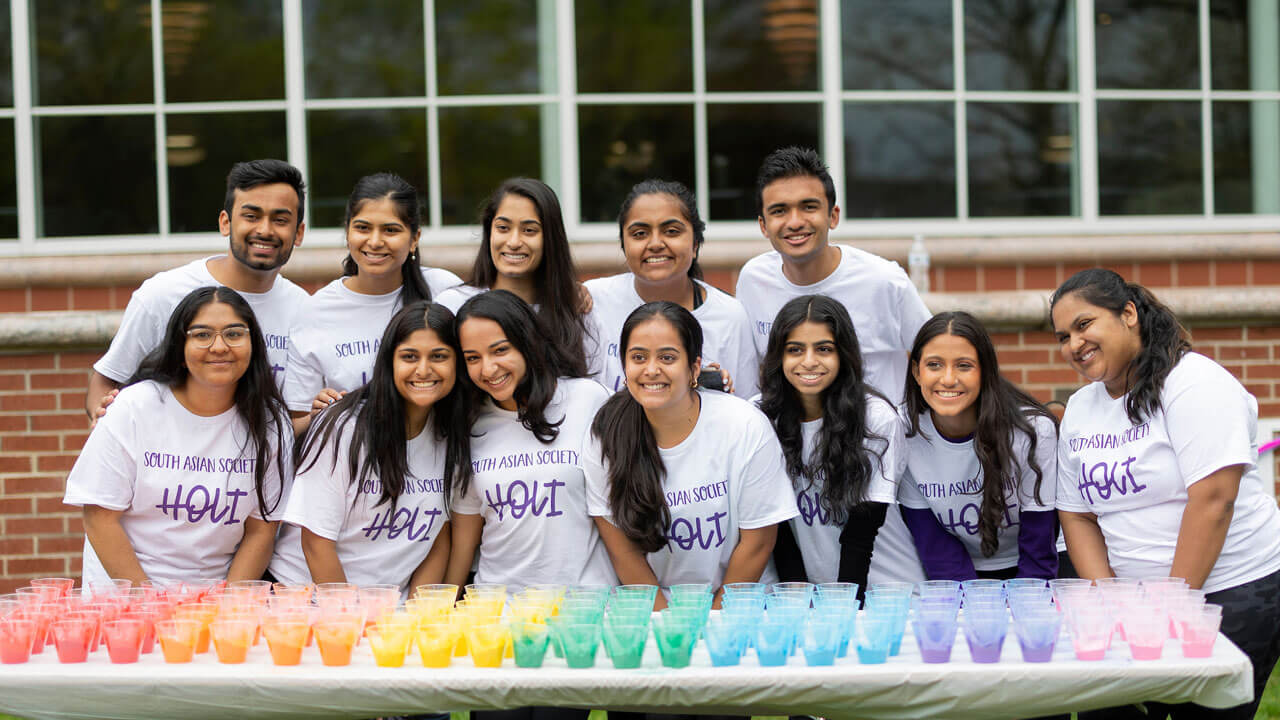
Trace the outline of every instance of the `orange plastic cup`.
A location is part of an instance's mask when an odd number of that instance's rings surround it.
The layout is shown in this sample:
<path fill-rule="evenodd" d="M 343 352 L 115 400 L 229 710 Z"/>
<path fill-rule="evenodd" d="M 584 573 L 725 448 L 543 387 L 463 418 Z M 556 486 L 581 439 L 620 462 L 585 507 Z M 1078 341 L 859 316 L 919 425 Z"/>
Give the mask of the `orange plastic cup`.
<path fill-rule="evenodd" d="M 195 647 L 202 627 L 198 621 L 187 619 L 173 619 L 156 623 L 156 634 L 161 646 L 166 663 L 186 663 L 191 662 L 195 653 Z"/>
<path fill-rule="evenodd" d="M 350 664 L 352 650 L 360 633 L 364 629 L 361 615 L 342 614 L 321 619 L 313 627 L 316 642 L 319 648 L 323 664 L 329 666 L 342 666 Z"/>
<path fill-rule="evenodd" d="M 210 644 L 209 626 L 217 616 L 217 604 L 201 602 L 199 603 L 190 603 L 178 606 L 174 611 L 174 618 L 196 620 L 200 626 L 195 648 L 196 654 L 209 652 Z"/>
<path fill-rule="evenodd" d="M 298 665 L 301 660 L 302 650 L 305 643 L 310 629 L 308 625 L 303 622 L 288 620 L 284 620 L 264 624 L 263 629 L 274 664 L 279 665 Z"/>
<path fill-rule="evenodd" d="M 210 631 L 219 662 L 226 664 L 239 664 L 245 662 L 248 650 L 251 645 L 256 628 L 253 624 L 245 620 L 220 618 L 211 624 Z"/>

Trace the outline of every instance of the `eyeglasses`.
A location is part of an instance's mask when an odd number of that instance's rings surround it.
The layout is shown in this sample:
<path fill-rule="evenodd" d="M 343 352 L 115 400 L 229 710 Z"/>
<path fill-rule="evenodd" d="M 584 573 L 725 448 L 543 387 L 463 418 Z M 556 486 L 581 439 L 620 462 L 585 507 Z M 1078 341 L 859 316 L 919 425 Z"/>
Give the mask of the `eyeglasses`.
<path fill-rule="evenodd" d="M 185 331 L 188 338 L 197 348 L 210 348 L 217 337 L 221 336 L 225 344 L 230 347 L 241 346 L 247 342 L 250 334 L 248 328 L 241 326 L 230 326 L 218 331 L 208 328 L 196 328 Z"/>

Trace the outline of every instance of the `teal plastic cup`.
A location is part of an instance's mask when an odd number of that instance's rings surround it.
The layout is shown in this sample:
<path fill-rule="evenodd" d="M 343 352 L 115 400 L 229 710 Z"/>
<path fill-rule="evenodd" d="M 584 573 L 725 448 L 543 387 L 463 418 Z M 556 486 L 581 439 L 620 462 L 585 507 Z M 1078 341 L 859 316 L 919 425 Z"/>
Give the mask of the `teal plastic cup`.
<path fill-rule="evenodd" d="M 550 629 L 546 624 L 527 622 L 517 622 L 511 624 L 514 661 L 517 667 L 526 668 L 537 668 L 542 666 L 550 639 Z"/>
<path fill-rule="evenodd" d="M 669 597 L 676 597 L 686 595 L 704 595 L 713 593 L 709 583 L 683 583 L 669 586 Z"/>
<path fill-rule="evenodd" d="M 608 610 L 604 617 L 604 622 L 618 622 L 626 624 L 642 624 L 647 626 L 653 610 L 653 601 L 642 598 L 615 598 L 611 602 Z"/>
<path fill-rule="evenodd" d="M 791 652 L 795 636 L 795 630 L 792 619 L 770 615 L 757 625 L 753 643 L 759 665 L 766 667 L 780 666 L 785 665 Z"/>
<path fill-rule="evenodd" d="M 630 600 L 643 599 L 647 600 L 650 608 L 653 606 L 659 587 L 656 585 L 631 584 L 614 587 L 609 601 L 610 607 L 619 600 Z"/>
<path fill-rule="evenodd" d="M 690 621 L 689 617 L 678 613 L 674 614 L 669 610 L 663 610 L 653 621 L 652 627 L 663 665 L 670 668 L 684 668 L 690 664 L 692 650 L 697 638 L 698 630 L 696 623 Z"/>
<path fill-rule="evenodd" d="M 649 632 L 648 624 L 620 623 L 612 623 L 606 622 L 602 632 L 605 649 L 615 668 L 620 669 L 640 668 Z"/>
<path fill-rule="evenodd" d="M 803 650 L 807 666 L 826 666 L 833 665 L 836 657 L 842 634 L 839 622 L 831 619 L 818 620 L 811 618 L 805 625 L 803 633 Z"/>
<path fill-rule="evenodd" d="M 578 624 L 558 623 L 552 626 L 557 635 L 563 650 L 564 658 L 568 667 L 577 669 L 593 667 L 601 639 L 601 624 Z"/>
<path fill-rule="evenodd" d="M 860 618 L 855 634 L 857 655 L 860 663 L 865 664 L 884 664 L 889 656 L 893 630 L 892 618 L 883 616 L 869 616 Z"/>

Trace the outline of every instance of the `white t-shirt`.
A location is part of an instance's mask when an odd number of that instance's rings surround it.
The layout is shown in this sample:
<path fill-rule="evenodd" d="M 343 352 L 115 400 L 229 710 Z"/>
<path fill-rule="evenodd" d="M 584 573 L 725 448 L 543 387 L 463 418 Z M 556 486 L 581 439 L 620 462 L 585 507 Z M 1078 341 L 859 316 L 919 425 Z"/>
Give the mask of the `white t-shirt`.
<path fill-rule="evenodd" d="M 466 493 L 455 499 L 451 510 L 456 514 L 482 515 L 484 520 L 475 582 L 506 584 L 508 592 L 516 592 L 529 584 L 616 584 L 616 578 L 595 524 L 588 514 L 581 456 L 592 420 L 609 395 L 599 384 L 587 379 L 561 378 L 544 415 L 550 423 L 563 419 L 556 439 L 544 444 L 522 425 L 516 412 L 503 410 L 488 400 L 472 428 L 471 455 L 475 475 Z"/>
<path fill-rule="evenodd" d="M 1013 455 L 1018 464 L 1018 486 L 1005 489 L 1006 513 L 998 532 L 998 549 L 990 558 L 982 554 L 980 528 L 983 479 L 981 466 L 972 439 L 952 442 L 941 436 L 932 422 L 931 413 L 925 412 L 919 418 L 920 432 L 906 440 L 906 473 L 899 484 L 899 502 L 905 507 L 929 510 L 934 513 L 942 527 L 958 538 L 967 550 L 976 570 L 987 571 L 1017 567 L 1019 560 L 1018 538 L 1021 509 L 1036 511 L 1053 511 L 1057 486 L 1057 436 L 1053 421 L 1041 415 L 1029 416 L 1037 434 L 1036 462 L 1042 474 L 1038 503 L 1035 491 L 1036 474 L 1026 462 L 1029 440 L 1023 432 L 1014 432 L 1012 444 Z"/>
<path fill-rule="evenodd" d="M 1161 408 L 1140 425 L 1132 425 L 1125 412 L 1125 397 L 1112 399 L 1100 381 L 1085 386 L 1070 397 L 1060 430 L 1057 506 L 1060 510 L 1096 514 L 1113 572 L 1122 577 L 1168 576 L 1188 495 L 1187 488 L 1223 467 L 1246 465 L 1223 548 L 1203 588 L 1209 592 L 1234 587 L 1280 570 L 1280 515 L 1275 502 L 1263 488 L 1257 468 L 1256 428 L 1258 412 L 1257 400 L 1225 369 L 1204 355 L 1187 352 L 1167 376 L 1160 395 Z"/>
<path fill-rule="evenodd" d="M 895 402 L 901 402 L 906 375 L 908 354 L 917 331 L 932 316 L 905 273 L 897 263 L 849 246 L 836 245 L 842 252 L 840 264 L 830 276 L 812 285 L 795 285 L 783 275 L 781 256 L 775 251 L 764 253 L 748 261 L 740 272 L 735 295 L 746 310 L 754 329 L 755 346 L 760 357 L 764 355 L 771 326 L 781 307 L 799 295 L 824 294 L 842 303 L 850 314 L 858 339 L 863 359 L 865 380 Z"/>
<path fill-rule="evenodd" d="M 748 399 L 758 392 L 758 362 L 751 332 L 751 324 L 741 303 L 731 296 L 701 281 L 696 281 L 705 291 L 705 301 L 692 311 L 703 331 L 702 367 L 716 361 L 729 372 L 734 384 L 734 395 Z M 615 392 L 623 388 L 624 374 L 617 345 L 626 317 L 645 302 L 635 290 L 633 273 L 622 274 L 589 280 L 585 284 L 593 299 L 593 310 L 600 327 L 600 335 L 606 352 L 602 362 L 594 363 L 604 368 L 597 378 L 607 389 Z"/>
<path fill-rule="evenodd" d="M 124 388 L 91 433 L 67 479 L 64 503 L 77 506 L 94 505 L 123 512 L 120 521 L 144 571 L 151 580 L 189 580 L 225 577 L 242 538 L 246 517 L 263 518 L 254 487 L 255 453 L 248 440 L 247 431 L 235 408 L 208 418 L 190 413 L 164 384 L 146 381 Z M 269 505 L 277 504 L 269 519 L 278 520 L 284 507 L 281 480 L 273 458 L 264 475 L 264 495 Z M 85 584 L 110 579 L 86 539 L 83 574 Z M 285 423 L 284 442 L 291 445 L 292 434 Z M 283 447 L 284 458 L 290 457 L 290 447 Z"/>
<path fill-rule="evenodd" d="M 798 515 L 786 473 L 781 447 L 767 418 L 749 402 L 721 392 L 700 390 L 701 408 L 695 427 L 686 439 L 674 447 L 659 450 L 666 472 L 662 486 L 671 521 L 666 529 L 667 547 L 646 556 L 661 586 L 689 583 L 711 583 L 713 587 L 720 587 L 731 556 L 739 542 L 739 529 L 756 529 L 778 524 Z M 608 470 L 597 439 L 590 436 L 584 466 L 587 478 L 589 513 L 610 519 Z M 767 583 L 777 581 L 771 562 L 760 581 Z"/>
<path fill-rule="evenodd" d="M 886 401 L 867 395 L 867 429 L 886 440 L 865 444 L 869 450 L 873 476 L 867 487 L 866 500 L 889 504 L 885 522 L 877 533 L 868 574 L 868 583 L 893 582 L 916 582 L 925 579 L 914 543 L 897 509 L 898 480 L 905 464 L 903 430 L 897 413 Z M 808 580 L 815 583 L 834 582 L 838 576 L 841 554 L 840 536 L 845 525 L 836 523 L 820 505 L 825 477 L 805 479 L 793 488 L 799 515 L 791 520 L 791 527 L 802 555 Z M 817 438 L 823 426 L 823 419 L 802 423 L 802 451 L 807 458 L 816 452 Z"/>
<path fill-rule="evenodd" d="M 200 287 L 221 285 L 208 270 L 206 263 L 221 256 L 211 256 L 155 275 L 148 279 L 132 294 L 117 332 L 106 354 L 93 365 L 98 373 L 119 383 L 125 382 L 132 376 L 147 354 L 160 344 L 172 313 L 181 300 L 192 291 Z M 290 341 L 290 330 L 295 314 L 308 297 L 307 292 L 282 276 L 277 276 L 271 289 L 265 293 L 252 293 L 237 291 L 251 307 L 263 333 L 274 378 L 279 387 L 285 380 Z"/>
<path fill-rule="evenodd" d="M 433 292 L 434 301 L 447 307 L 456 314 L 458 310 L 465 301 L 476 295 L 485 292 L 489 289 L 462 284 L 460 282 L 443 290 L 437 295 Z"/>
<path fill-rule="evenodd" d="M 400 288 L 382 295 L 359 294 L 347 287 L 343 278 L 337 278 L 306 299 L 291 330 L 292 340 L 289 355 L 289 367 L 283 387 L 284 398 L 291 411 L 309 411 L 317 394 L 325 388 L 349 392 L 366 384 L 370 378 L 382 336 L 390 320 L 402 306 Z M 458 278 L 446 270 L 423 268 L 423 274 L 433 298 L 445 288 L 458 282 Z"/>

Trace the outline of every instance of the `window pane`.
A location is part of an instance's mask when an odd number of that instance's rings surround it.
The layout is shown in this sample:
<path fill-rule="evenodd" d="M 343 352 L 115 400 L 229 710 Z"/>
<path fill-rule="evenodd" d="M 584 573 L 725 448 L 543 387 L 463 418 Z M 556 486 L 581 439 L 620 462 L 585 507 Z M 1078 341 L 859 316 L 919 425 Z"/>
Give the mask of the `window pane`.
<path fill-rule="evenodd" d="M 9 106 L 13 105 L 12 78 L 12 49 L 10 3 L 6 0 L 0 0 L 0 105 Z"/>
<path fill-rule="evenodd" d="M 950 89 L 954 86 L 952 12 L 951 3 L 934 0 L 841 0 L 841 13 L 843 56 L 843 83 L 846 89 L 855 90 L 899 89 L 904 90 L 933 89 Z"/>
<path fill-rule="evenodd" d="M 443 95 L 554 92 L 556 88 L 554 25 L 554 6 L 547 0 L 512 2 L 505 0 L 436 0 L 437 73 L 439 94 Z M 544 7 L 542 14 L 547 45 L 542 57 L 539 53 L 539 5 Z M 539 66 L 544 55 L 546 67 Z"/>
<path fill-rule="evenodd" d="M 579 106 L 581 206 L 582 221 L 615 222 L 621 201 L 635 183 L 648 178 L 659 178 L 679 181 L 694 188 L 693 107 L 686 105 L 642 105 L 638 106 Z"/>
<path fill-rule="evenodd" d="M 121 0 L 109 4 L 90 0 L 68 0 L 55 2 L 30 2 L 35 44 L 35 62 L 33 70 L 33 102 L 38 105 L 148 103 L 153 101 L 150 4 L 148 0 Z"/>
<path fill-rule="evenodd" d="M 975 217 L 1026 216 L 1061 216 L 1073 214 L 1073 177 L 1072 168 L 1075 143 L 1075 105 L 1039 103 L 971 103 L 967 105 L 969 196 L 969 214 Z"/>
<path fill-rule="evenodd" d="M 689 0 L 655 0 L 643 3 L 608 0 L 575 0 L 578 91 L 584 93 L 620 92 L 692 92 L 692 20 Z"/>
<path fill-rule="evenodd" d="M 1095 28 L 1097 88 L 1195 89 L 1200 86 L 1198 13 L 1196 0 L 1162 0 L 1158 3 L 1147 0 L 1096 0 Z"/>
<path fill-rule="evenodd" d="M 1241 90 L 1280 90 L 1280 64 L 1275 53 L 1276 48 L 1280 43 L 1280 3 L 1243 0 L 1210 0 L 1210 12 L 1211 84 L 1214 89 Z"/>
<path fill-rule="evenodd" d="M 139 116 L 37 117 L 34 121 L 40 156 L 39 172 L 41 236 L 59 236 L 158 233 L 154 118 L 150 115 Z"/>
<path fill-rule="evenodd" d="M 537 106 L 511 107 L 465 107 L 443 108 L 439 109 L 441 166 L 442 225 L 474 224 L 478 216 L 478 208 L 504 179 L 516 176 L 542 178 L 540 138 L 542 108 Z"/>
<path fill-rule="evenodd" d="M 16 178 L 14 144 L 14 121 L 10 119 L 0 119 L 0 238 L 16 238 L 18 234 L 18 217 L 16 199 Z"/>
<path fill-rule="evenodd" d="M 198 3 L 187 0 L 165 0 L 161 5 L 164 33 L 165 94 L 168 102 L 277 99 L 284 98 L 284 53 L 281 3 L 258 0 L 222 0 Z"/>
<path fill-rule="evenodd" d="M 1280 195 L 1275 191 L 1280 185 L 1280 102 L 1213 102 L 1214 198 L 1216 213 L 1280 213 Z"/>
<path fill-rule="evenodd" d="M 394 172 L 414 186 L 422 199 L 427 195 L 426 111 L 421 109 L 352 110 L 307 112 L 309 163 L 309 202 L 312 225 L 318 227 L 342 227 L 347 199 L 355 183 L 360 177 L 377 172 Z M 428 222 L 425 199 L 423 224 Z"/>
<path fill-rule="evenodd" d="M 705 0 L 706 87 L 711 91 L 774 91 L 818 89 L 818 63 L 819 17 L 817 0 L 794 0 L 790 2 L 776 2 L 761 0 Z"/>
<path fill-rule="evenodd" d="M 306 93 L 309 98 L 325 98 L 424 96 L 426 92 L 423 11 L 422 0 L 382 0 L 373 4 L 356 0 L 307 0 L 302 7 Z"/>
<path fill-rule="evenodd" d="M 166 145 L 169 185 L 170 225 L 172 232 L 192 232 L 209 231 L 216 228 L 218 213 L 223 207 L 226 174 L 236 162 L 262 158 L 285 158 L 287 154 L 285 115 L 279 111 L 254 113 L 214 114 L 173 114 L 166 116 Z"/>
<path fill-rule="evenodd" d="M 755 219 L 758 215 L 754 183 L 761 161 L 773 149 L 793 145 L 820 148 L 821 107 L 817 104 L 768 104 L 708 105 L 709 172 L 710 176 L 710 216 L 714 219 Z"/>
<path fill-rule="evenodd" d="M 956 216 L 955 124 L 954 105 L 950 103 L 923 102 L 898 104 L 876 103 L 846 103 L 844 127 L 847 197 L 839 201 L 846 219 L 879 218 L 950 217 Z"/>
<path fill-rule="evenodd" d="M 1098 101 L 1097 108 L 1099 171 L 1099 205 L 1102 215 L 1145 214 L 1198 214 L 1203 212 L 1200 107 L 1196 102 L 1122 101 Z"/>
<path fill-rule="evenodd" d="M 964 3 L 965 17 L 966 86 L 972 90 L 1015 91 L 1036 90 L 1059 91 L 1072 89 L 1074 85 L 1071 66 L 1074 56 L 1074 37 L 1075 9 L 1073 0 L 968 0 Z"/>

